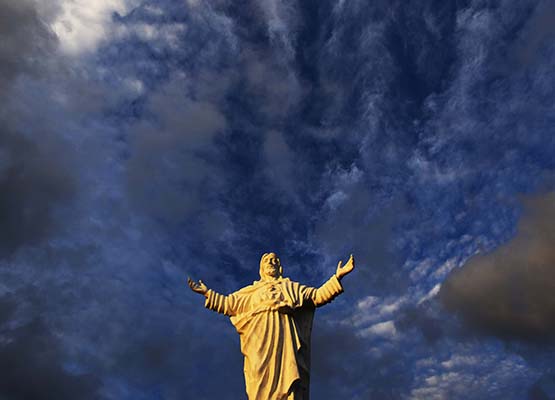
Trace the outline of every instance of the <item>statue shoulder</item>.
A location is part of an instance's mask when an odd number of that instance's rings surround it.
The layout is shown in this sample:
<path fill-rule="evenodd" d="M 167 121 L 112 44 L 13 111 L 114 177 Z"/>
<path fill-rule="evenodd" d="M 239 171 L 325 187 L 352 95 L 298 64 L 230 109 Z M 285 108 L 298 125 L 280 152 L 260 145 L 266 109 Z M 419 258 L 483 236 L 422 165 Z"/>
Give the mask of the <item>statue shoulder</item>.
<path fill-rule="evenodd" d="M 252 283 L 254 284 L 248 285 L 232 293 L 234 295 L 245 295 L 250 293 L 258 289 L 259 285 L 258 282 L 260 281 L 256 281 Z"/>

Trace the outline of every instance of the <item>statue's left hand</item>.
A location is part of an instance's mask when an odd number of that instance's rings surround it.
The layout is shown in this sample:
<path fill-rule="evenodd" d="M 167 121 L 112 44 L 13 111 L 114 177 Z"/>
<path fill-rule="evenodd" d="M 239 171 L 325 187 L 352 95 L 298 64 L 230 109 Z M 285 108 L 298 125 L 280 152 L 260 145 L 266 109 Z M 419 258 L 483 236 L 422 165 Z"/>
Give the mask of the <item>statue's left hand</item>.
<path fill-rule="evenodd" d="M 191 289 L 192 290 L 197 293 L 205 295 L 208 291 L 208 289 L 206 285 L 200 279 L 198 283 L 194 281 L 190 278 L 188 278 L 188 284 Z"/>
<path fill-rule="evenodd" d="M 342 261 L 339 261 L 337 268 L 336 273 L 337 278 L 340 279 L 351 272 L 354 269 L 355 265 L 355 261 L 353 255 L 352 256 L 351 254 L 349 259 L 345 265 L 342 265 Z"/>

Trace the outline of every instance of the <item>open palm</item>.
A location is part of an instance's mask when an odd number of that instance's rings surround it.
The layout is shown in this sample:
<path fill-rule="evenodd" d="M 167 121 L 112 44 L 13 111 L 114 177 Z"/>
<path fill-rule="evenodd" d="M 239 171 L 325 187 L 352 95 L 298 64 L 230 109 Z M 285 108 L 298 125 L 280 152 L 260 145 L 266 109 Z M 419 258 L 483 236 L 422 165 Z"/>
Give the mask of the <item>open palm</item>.
<path fill-rule="evenodd" d="M 201 294 L 205 294 L 208 290 L 207 286 L 200 279 L 198 283 L 193 280 L 190 278 L 188 278 L 188 284 L 191 289 L 192 290 L 197 293 Z"/>
<path fill-rule="evenodd" d="M 339 261 L 336 272 L 336 276 L 340 279 L 351 272 L 355 267 L 355 261 L 353 255 L 350 255 L 350 257 L 348 261 L 343 265 L 342 266 L 343 262 Z"/>

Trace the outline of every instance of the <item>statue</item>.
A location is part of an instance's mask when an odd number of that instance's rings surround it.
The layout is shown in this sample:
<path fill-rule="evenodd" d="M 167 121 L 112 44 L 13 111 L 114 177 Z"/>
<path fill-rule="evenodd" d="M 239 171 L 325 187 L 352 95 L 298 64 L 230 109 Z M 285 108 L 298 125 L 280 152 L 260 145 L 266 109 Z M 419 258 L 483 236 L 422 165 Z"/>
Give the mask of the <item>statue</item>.
<path fill-rule="evenodd" d="M 240 335 L 241 351 L 244 356 L 244 372 L 247 396 L 249 400 L 309 400 L 310 344 L 312 325 L 315 308 L 330 302 L 343 291 L 340 280 L 353 270 L 355 265 L 352 254 L 344 266 L 340 260 L 334 275 L 319 288 L 307 287 L 282 276 L 283 269 L 275 253 L 267 253 L 262 256 L 260 263 L 260 280 L 227 296 L 222 295 L 208 288 L 200 279 L 198 283 L 188 278 L 188 284 L 193 291 L 205 296 L 205 306 L 214 311 L 227 315 Z"/>

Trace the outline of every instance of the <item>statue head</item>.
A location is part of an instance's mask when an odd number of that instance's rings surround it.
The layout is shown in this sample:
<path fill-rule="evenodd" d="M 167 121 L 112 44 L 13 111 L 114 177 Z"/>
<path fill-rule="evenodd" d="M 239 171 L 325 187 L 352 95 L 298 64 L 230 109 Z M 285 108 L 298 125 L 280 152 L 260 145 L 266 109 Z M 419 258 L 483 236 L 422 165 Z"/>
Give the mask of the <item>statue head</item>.
<path fill-rule="evenodd" d="M 260 276 L 262 280 L 267 280 L 276 279 L 282 276 L 283 270 L 279 259 L 275 253 L 271 252 L 262 255 L 260 262 Z"/>

